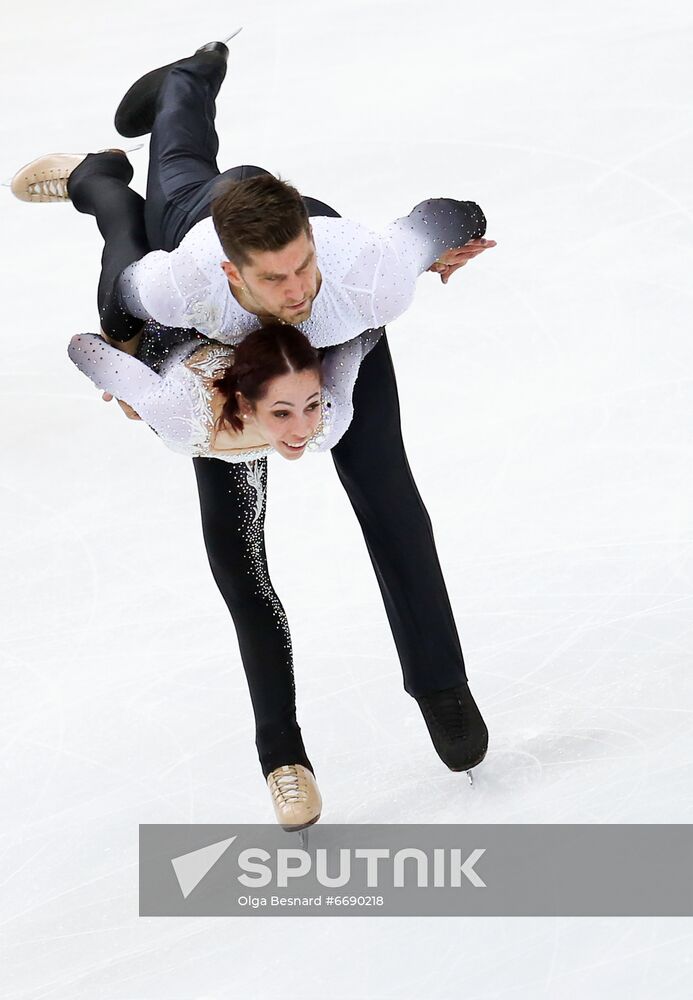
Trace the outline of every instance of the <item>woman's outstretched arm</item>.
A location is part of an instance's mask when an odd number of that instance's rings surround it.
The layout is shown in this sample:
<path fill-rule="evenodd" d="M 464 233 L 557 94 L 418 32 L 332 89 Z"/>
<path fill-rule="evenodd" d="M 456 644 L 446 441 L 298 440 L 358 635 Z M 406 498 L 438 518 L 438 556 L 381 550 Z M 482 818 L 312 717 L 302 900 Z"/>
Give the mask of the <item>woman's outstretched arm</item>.
<path fill-rule="evenodd" d="M 191 394 L 184 381 L 161 376 L 138 359 L 110 345 L 100 336 L 90 333 L 77 335 L 71 339 L 68 349 L 69 358 L 97 387 L 130 405 L 150 427 L 174 448 L 191 445 L 193 431 Z"/>

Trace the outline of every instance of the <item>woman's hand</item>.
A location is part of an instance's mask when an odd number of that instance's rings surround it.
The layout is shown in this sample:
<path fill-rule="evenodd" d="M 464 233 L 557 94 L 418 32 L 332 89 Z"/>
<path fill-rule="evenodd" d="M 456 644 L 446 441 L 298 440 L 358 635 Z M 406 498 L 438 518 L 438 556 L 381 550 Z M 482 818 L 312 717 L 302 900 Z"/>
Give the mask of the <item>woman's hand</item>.
<path fill-rule="evenodd" d="M 101 336 L 111 345 L 131 355 L 135 355 L 139 345 L 142 329 L 130 340 L 126 342 L 113 341 L 101 327 Z M 132 420 L 141 420 L 141 418 L 131 406 L 123 401 L 117 400 L 118 404 L 127 417 Z M 103 401 L 110 402 L 114 398 L 112 394 L 108 392 L 103 392 L 102 397 Z"/>
<path fill-rule="evenodd" d="M 121 400 L 116 400 L 118 404 L 127 417 L 132 420 L 141 420 L 141 418 L 130 405 Z M 114 396 L 110 393 L 105 391 L 102 395 L 102 399 L 107 402 L 113 401 Z"/>

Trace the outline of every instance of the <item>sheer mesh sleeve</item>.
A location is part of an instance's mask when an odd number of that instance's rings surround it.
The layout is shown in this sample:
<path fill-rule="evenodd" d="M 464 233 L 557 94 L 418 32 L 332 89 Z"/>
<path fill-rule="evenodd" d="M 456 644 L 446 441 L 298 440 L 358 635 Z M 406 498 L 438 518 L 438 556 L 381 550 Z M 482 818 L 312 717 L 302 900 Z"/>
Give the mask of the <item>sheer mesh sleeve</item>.
<path fill-rule="evenodd" d="M 136 358 L 111 346 L 100 336 L 93 334 L 80 334 L 71 339 L 68 349 L 69 358 L 100 389 L 111 393 L 118 399 L 128 403 L 149 426 L 170 446 L 177 450 L 190 448 L 193 442 L 192 402 L 190 392 L 184 380 L 160 376 Z"/>

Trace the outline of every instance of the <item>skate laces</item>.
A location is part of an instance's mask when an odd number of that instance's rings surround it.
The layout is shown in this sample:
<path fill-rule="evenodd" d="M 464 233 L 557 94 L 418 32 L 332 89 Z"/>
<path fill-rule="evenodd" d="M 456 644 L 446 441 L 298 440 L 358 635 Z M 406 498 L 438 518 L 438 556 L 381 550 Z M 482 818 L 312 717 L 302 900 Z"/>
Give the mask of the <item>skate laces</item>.
<path fill-rule="evenodd" d="M 49 197 L 53 197 L 68 200 L 67 185 L 69 174 L 65 174 L 65 176 L 46 178 L 39 181 L 32 182 L 27 185 L 27 190 L 30 195 L 35 195 Z"/>
<path fill-rule="evenodd" d="M 436 726 L 442 730 L 446 737 L 453 739 L 469 735 L 469 726 L 461 697 L 452 691 L 425 698 L 424 701 L 428 717 Z"/>
<path fill-rule="evenodd" d="M 270 774 L 271 791 L 274 798 L 286 803 L 295 803 L 306 799 L 308 795 L 307 779 L 299 773 L 296 765 L 285 765 Z"/>

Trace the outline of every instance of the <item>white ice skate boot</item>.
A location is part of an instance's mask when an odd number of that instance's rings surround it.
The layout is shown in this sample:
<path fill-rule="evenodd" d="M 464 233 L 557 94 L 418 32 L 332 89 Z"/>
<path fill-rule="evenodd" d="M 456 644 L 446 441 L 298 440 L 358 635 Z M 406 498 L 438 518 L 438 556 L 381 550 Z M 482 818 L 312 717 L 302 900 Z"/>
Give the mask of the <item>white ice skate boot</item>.
<path fill-rule="evenodd" d="M 320 793 L 313 773 L 303 765 L 297 764 L 279 766 L 267 776 L 267 783 L 271 794 L 277 820 L 285 831 L 297 831 L 313 824 L 320 818 L 322 805 Z"/>
<path fill-rule="evenodd" d="M 12 193 L 19 199 L 26 202 L 68 202 L 67 183 L 72 172 L 84 159 L 87 154 L 46 154 L 21 168 L 13 177 L 10 184 Z"/>

